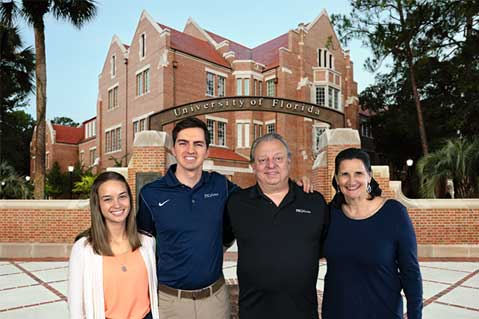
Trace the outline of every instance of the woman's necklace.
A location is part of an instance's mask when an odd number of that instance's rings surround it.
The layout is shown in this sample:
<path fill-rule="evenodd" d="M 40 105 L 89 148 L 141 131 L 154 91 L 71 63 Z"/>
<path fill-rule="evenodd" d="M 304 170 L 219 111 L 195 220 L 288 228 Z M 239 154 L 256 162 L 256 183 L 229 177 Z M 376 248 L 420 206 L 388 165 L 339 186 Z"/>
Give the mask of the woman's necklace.
<path fill-rule="evenodd" d="M 119 258 L 120 255 L 116 255 L 114 257 L 115 259 L 118 263 L 119 264 L 122 271 L 123 272 L 127 272 L 128 269 L 126 263 L 127 265 L 127 260 L 129 252 L 129 251 L 126 253 L 121 255 L 125 257 L 123 263 Z"/>

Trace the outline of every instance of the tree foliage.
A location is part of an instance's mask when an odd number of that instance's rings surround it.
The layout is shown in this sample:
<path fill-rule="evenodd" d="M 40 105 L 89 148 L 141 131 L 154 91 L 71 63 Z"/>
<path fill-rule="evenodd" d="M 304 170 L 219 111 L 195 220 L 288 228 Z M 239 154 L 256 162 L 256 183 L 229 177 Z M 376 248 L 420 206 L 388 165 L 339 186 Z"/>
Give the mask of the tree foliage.
<path fill-rule="evenodd" d="M 68 117 L 56 117 L 51 121 L 53 125 L 54 124 L 62 125 L 66 126 L 77 127 L 79 126 L 79 123 L 75 122 L 75 121 Z"/>
<path fill-rule="evenodd" d="M 26 199 L 31 198 L 32 192 L 31 184 L 24 178 L 17 174 L 14 168 L 6 162 L 0 162 L 0 199 Z"/>
<path fill-rule="evenodd" d="M 5 113 L 4 132 L 3 136 L 4 144 L 4 160 L 10 163 L 17 172 L 22 175 L 30 175 L 30 143 L 33 132 L 34 123 L 35 123 L 31 115 L 21 110 L 18 110 Z"/>
<path fill-rule="evenodd" d="M 28 94 L 32 92 L 33 82 L 34 56 L 30 47 L 24 48 L 18 29 L 15 27 L 8 27 L 7 25 L 0 23 L 0 119 L 0 161 L 5 160 L 16 163 L 9 158 L 8 141 L 5 135 L 8 135 L 9 131 L 8 125 L 11 124 L 8 113 L 14 111 L 16 108 L 25 106 L 25 101 Z"/>
<path fill-rule="evenodd" d="M 478 178 L 479 174 L 479 137 L 472 141 L 458 138 L 453 140 L 448 140 L 444 146 L 436 151 L 425 156 L 418 162 L 417 168 L 421 184 L 421 191 L 423 196 L 432 198 L 436 197 L 438 184 L 445 179 L 453 179 L 455 197 L 460 198 L 464 198 L 479 197 L 479 182 Z"/>
<path fill-rule="evenodd" d="M 46 70 L 45 35 L 45 18 L 48 14 L 52 14 L 55 19 L 67 21 L 76 27 L 80 28 L 87 22 L 93 19 L 96 14 L 95 0 L 5 0 L 0 3 L 0 18 L 2 23 L 8 27 L 12 27 L 17 19 L 22 19 L 27 23 L 33 27 L 35 39 L 35 50 L 36 60 L 35 69 L 36 91 L 36 118 L 35 143 L 34 148 L 36 173 L 34 177 L 34 182 L 35 188 L 34 192 L 35 198 L 40 199 L 44 198 L 45 184 L 45 143 L 46 121 Z"/>

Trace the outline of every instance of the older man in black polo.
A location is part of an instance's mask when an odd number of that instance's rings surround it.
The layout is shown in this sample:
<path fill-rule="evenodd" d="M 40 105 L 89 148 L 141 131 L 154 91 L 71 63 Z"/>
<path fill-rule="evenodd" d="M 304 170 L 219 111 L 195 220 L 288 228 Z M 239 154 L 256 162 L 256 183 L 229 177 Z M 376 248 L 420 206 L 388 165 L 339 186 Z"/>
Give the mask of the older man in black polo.
<path fill-rule="evenodd" d="M 291 153 L 285 140 L 277 133 L 270 133 L 255 140 L 252 146 L 250 158 L 257 182 L 255 186 L 233 193 L 228 201 L 225 221 L 224 236 L 227 241 L 233 241 L 236 237 L 238 248 L 238 261 L 237 270 L 240 294 L 239 299 L 239 314 L 241 319 L 278 319 L 282 318 L 307 319 L 318 318 L 318 309 L 316 287 L 321 245 L 328 219 L 327 207 L 323 197 L 319 192 L 305 193 L 289 179 Z"/>

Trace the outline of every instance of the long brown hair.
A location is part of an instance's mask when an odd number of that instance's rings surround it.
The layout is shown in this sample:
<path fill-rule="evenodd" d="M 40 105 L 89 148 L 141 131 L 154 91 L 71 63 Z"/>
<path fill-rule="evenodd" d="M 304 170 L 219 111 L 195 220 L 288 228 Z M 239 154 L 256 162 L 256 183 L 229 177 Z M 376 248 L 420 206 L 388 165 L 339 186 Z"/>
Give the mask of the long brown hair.
<path fill-rule="evenodd" d="M 92 186 L 90 196 L 91 227 L 84 233 L 87 238 L 88 243 L 91 245 L 95 253 L 105 256 L 114 256 L 109 243 L 109 237 L 110 235 L 105 223 L 105 218 L 104 218 L 100 208 L 100 201 L 98 192 L 101 185 L 108 181 L 118 181 L 124 184 L 128 192 L 130 204 L 130 211 L 126 220 L 126 233 L 132 250 L 135 250 L 142 245 L 140 239 L 137 229 L 136 220 L 136 213 L 133 209 L 133 200 L 131 190 L 127 182 L 123 176 L 116 172 L 102 172 L 95 180 Z"/>

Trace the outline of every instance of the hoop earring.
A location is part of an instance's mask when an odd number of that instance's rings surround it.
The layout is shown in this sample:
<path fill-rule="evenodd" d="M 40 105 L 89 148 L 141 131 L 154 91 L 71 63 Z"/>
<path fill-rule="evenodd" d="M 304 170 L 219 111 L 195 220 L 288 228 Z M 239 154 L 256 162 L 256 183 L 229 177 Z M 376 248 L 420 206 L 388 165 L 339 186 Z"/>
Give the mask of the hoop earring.
<path fill-rule="evenodd" d="M 366 188 L 367 192 L 368 193 L 370 194 L 372 190 L 371 187 L 370 183 L 367 184 L 367 190 Z"/>

